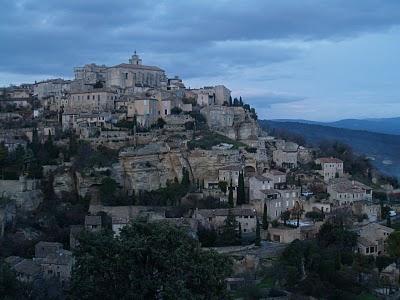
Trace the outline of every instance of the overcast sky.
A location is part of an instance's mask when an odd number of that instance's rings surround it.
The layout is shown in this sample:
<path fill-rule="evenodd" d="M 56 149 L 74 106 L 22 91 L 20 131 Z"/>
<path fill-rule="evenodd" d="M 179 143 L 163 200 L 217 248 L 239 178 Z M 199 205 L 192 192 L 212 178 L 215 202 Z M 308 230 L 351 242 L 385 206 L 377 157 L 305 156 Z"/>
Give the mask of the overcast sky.
<path fill-rule="evenodd" d="M 330 121 L 345 118 L 386 117 L 400 116 L 400 0 L 366 0 L 353 1 L 289 0 L 203 0 L 199 1 L 179 0 L 163 1 L 139 0 L 39 0 L 0 0 L 0 85 L 33 81 L 55 77 L 72 78 L 73 67 L 91 63 L 112 65 L 127 61 L 135 49 L 141 55 L 144 64 L 161 66 L 171 76 L 178 75 L 183 78 L 186 85 L 192 87 L 214 84 L 223 84 L 232 90 L 234 96 L 242 95 L 245 101 L 256 107 L 260 118 L 295 118 Z"/>

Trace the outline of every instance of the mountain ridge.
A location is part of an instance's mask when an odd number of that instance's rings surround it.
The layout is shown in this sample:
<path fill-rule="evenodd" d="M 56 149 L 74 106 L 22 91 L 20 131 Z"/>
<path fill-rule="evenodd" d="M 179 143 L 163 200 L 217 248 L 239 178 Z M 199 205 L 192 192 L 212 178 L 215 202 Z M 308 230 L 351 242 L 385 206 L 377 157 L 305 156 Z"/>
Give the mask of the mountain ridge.
<path fill-rule="evenodd" d="M 270 120 L 276 122 L 292 122 L 306 124 L 328 126 L 332 127 L 373 132 L 387 134 L 396 135 L 400 135 L 400 117 L 393 117 L 391 118 L 373 118 L 359 119 L 353 118 L 338 120 L 339 121 L 327 122 L 315 121 L 300 119 L 276 119 Z"/>
<path fill-rule="evenodd" d="M 357 130 L 341 128 L 316 124 L 309 124 L 298 122 L 288 122 L 278 121 L 260 120 L 260 125 L 268 131 L 273 129 L 284 130 L 288 132 L 303 136 L 307 143 L 315 145 L 327 140 L 336 140 L 351 146 L 355 152 L 371 158 L 373 164 L 379 169 L 385 173 L 400 177 L 400 136 L 363 130 Z"/>

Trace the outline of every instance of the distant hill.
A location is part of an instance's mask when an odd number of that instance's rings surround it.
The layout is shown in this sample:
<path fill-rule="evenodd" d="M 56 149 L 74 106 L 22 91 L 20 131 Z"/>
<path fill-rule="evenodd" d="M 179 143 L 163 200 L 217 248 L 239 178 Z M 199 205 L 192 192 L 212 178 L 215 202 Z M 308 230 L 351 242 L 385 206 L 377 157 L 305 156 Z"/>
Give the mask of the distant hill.
<path fill-rule="evenodd" d="M 381 118 L 359 119 L 345 119 L 333 122 L 320 122 L 297 119 L 299 120 L 289 120 L 285 119 L 273 120 L 280 122 L 294 122 L 308 124 L 327 126 L 357 130 L 364 130 L 372 132 L 384 133 L 387 134 L 400 135 L 400 117 L 393 118 Z"/>
<path fill-rule="evenodd" d="M 382 171 L 388 174 L 400 177 L 400 136 L 366 131 L 362 130 L 353 130 L 320 125 L 313 123 L 314 124 L 291 121 L 290 122 L 261 120 L 260 125 L 265 129 L 272 128 L 283 129 L 289 132 L 301 135 L 305 138 L 306 142 L 315 145 L 325 140 L 336 140 L 347 144 L 351 146 L 355 152 L 371 157 L 375 166 Z"/>

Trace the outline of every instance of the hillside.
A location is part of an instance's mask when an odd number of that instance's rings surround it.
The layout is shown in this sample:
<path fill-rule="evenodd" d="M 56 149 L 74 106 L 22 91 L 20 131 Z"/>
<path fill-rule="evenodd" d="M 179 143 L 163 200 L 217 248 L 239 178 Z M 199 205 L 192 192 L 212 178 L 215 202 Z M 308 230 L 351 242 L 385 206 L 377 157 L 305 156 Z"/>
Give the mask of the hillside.
<path fill-rule="evenodd" d="M 298 122 L 290 122 L 261 120 L 260 124 L 265 130 L 276 129 L 281 129 L 304 137 L 307 143 L 314 145 L 326 140 L 336 140 L 348 144 L 358 153 L 363 154 L 371 158 L 375 166 L 382 171 L 388 174 L 400 177 L 400 137 L 397 135 L 392 135 L 366 131 L 345 129 L 315 124 L 306 124 Z"/>
<path fill-rule="evenodd" d="M 275 120 L 273 121 L 286 122 L 294 122 L 307 124 L 327 126 L 356 130 L 363 130 L 367 131 L 387 134 L 400 135 L 400 116 L 395 118 L 381 118 L 359 119 L 345 119 L 333 122 L 320 122 L 305 120 L 289 120 L 285 119 Z"/>

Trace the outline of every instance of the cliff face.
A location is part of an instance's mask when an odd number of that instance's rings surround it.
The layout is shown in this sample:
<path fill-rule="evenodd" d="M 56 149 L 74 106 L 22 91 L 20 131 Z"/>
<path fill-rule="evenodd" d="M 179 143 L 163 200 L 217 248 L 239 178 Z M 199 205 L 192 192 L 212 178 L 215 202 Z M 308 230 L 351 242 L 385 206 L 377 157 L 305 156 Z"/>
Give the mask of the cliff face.
<path fill-rule="evenodd" d="M 153 143 L 139 149 L 128 149 L 120 153 L 120 165 L 119 169 L 121 173 L 120 177 L 123 178 L 122 183 L 124 189 L 131 193 L 135 191 L 143 190 L 152 191 L 166 186 L 167 181 L 173 181 L 175 178 L 181 181 L 183 168 L 190 170 L 190 166 L 183 152 L 179 149 L 172 149 L 167 145 L 163 143 Z"/>
<path fill-rule="evenodd" d="M 256 120 L 252 119 L 248 111 L 241 107 L 213 106 L 207 106 L 200 111 L 206 119 L 210 130 L 217 132 L 235 140 L 245 140 L 259 136 L 261 132 L 261 130 Z"/>

